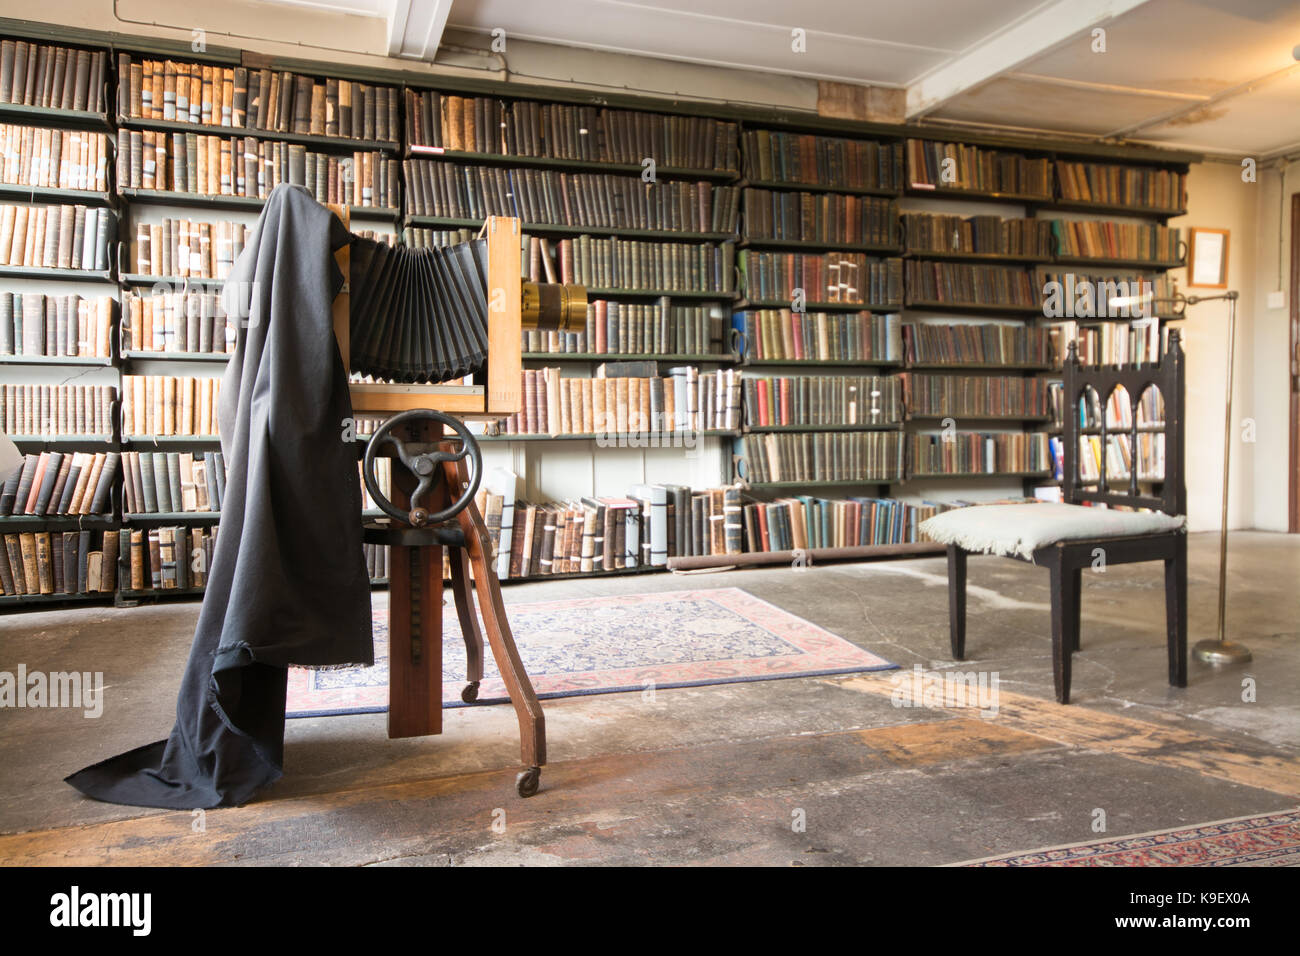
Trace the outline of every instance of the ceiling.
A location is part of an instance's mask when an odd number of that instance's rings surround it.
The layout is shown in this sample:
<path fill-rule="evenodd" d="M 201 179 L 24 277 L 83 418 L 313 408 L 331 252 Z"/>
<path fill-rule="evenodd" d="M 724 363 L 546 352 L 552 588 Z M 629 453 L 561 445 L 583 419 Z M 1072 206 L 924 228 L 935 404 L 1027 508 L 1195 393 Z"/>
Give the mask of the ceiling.
<path fill-rule="evenodd" d="M 1300 0 L 904 0 L 707 0 L 268 0 L 387 19 L 390 54 L 433 59 L 445 28 L 488 34 L 503 28 L 509 38 L 764 72 L 905 89 L 908 119 L 1114 138 L 1258 159 L 1300 152 L 1300 61 Z M 796 51 L 799 30 L 805 49 Z"/>

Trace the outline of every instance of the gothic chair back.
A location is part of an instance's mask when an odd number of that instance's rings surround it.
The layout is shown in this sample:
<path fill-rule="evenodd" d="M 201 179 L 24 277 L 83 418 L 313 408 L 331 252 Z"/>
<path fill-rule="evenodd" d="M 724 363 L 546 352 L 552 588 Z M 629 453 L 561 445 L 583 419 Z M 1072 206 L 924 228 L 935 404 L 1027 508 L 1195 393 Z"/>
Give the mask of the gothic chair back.
<path fill-rule="evenodd" d="M 1185 361 L 1178 329 L 1169 331 L 1167 350 L 1157 363 L 1122 366 L 1082 366 L 1078 360 L 1076 344 L 1071 341 L 1063 373 L 1063 502 L 1078 504 L 1093 502 L 1109 505 L 1158 510 L 1171 515 L 1186 514 L 1186 490 L 1184 477 Z M 1153 385 L 1163 397 L 1164 477 L 1154 486 L 1159 492 L 1143 493 L 1138 469 L 1140 436 L 1137 410 L 1145 390 Z M 1081 484 L 1077 472 L 1081 435 L 1097 435 L 1100 439 L 1100 475 L 1096 486 Z M 1109 438 L 1118 433 L 1129 448 L 1129 477 L 1121 482 L 1108 481 Z M 1107 411 L 1113 392 L 1121 386 L 1127 391 L 1130 427 L 1121 430 L 1107 427 Z M 1080 421 L 1079 403 L 1091 385 L 1101 404 L 1096 427 L 1085 427 Z"/>

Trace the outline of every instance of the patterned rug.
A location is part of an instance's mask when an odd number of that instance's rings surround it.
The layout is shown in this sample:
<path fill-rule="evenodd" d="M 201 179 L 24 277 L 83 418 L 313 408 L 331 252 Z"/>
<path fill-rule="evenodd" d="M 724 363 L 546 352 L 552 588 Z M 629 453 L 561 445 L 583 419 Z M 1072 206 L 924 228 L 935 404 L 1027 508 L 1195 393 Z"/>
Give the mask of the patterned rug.
<path fill-rule="evenodd" d="M 539 698 L 549 698 L 837 674 L 895 669 L 893 664 L 809 622 L 736 588 L 626 595 L 510 605 L 509 619 L 521 657 Z M 381 712 L 388 708 L 388 617 L 386 608 L 374 610 L 375 666 L 326 670 L 290 669 L 288 692 L 288 717 Z M 444 607 L 443 689 L 445 707 L 464 706 L 459 696 L 465 683 L 465 650 L 453 604 Z M 488 646 L 478 704 L 500 703 L 509 700 Z"/>
<path fill-rule="evenodd" d="M 1103 841 L 1082 843 L 969 861 L 958 866 L 1206 866 L 1224 867 L 1245 866 L 1300 866 L 1300 810 L 1218 821 L 1188 828 L 1176 828 Z"/>

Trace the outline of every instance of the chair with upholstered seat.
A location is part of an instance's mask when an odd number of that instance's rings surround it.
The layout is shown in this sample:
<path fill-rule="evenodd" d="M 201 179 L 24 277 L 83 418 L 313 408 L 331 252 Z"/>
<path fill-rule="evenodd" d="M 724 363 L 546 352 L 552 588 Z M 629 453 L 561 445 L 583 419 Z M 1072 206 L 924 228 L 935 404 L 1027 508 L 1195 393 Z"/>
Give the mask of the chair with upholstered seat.
<path fill-rule="evenodd" d="M 1170 330 L 1167 350 L 1158 365 L 1082 367 L 1072 342 L 1064 369 L 1063 461 L 1062 503 L 989 504 L 953 509 L 929 519 L 920 527 L 934 540 L 947 544 L 951 653 L 959 661 L 965 656 L 967 556 L 973 552 L 1013 557 L 1047 567 L 1050 573 L 1053 668 L 1056 697 L 1061 704 L 1069 703 L 1072 653 L 1080 648 L 1080 597 L 1083 568 L 1150 561 L 1164 561 L 1169 684 L 1185 688 L 1187 676 L 1187 545 L 1185 529 L 1186 494 L 1183 473 L 1184 447 L 1184 359 L 1177 330 Z M 1122 434 L 1129 444 L 1129 473 L 1122 489 L 1110 487 L 1106 457 L 1108 448 L 1107 415 L 1103 413 L 1095 430 L 1100 436 L 1101 462 L 1097 482 L 1084 484 L 1079 480 L 1078 457 L 1084 426 L 1080 421 L 1079 402 L 1091 387 L 1105 410 L 1121 385 L 1128 398 L 1131 423 Z M 1164 474 L 1158 492 L 1145 493 L 1139 482 L 1139 403 L 1144 392 L 1153 385 L 1164 398 Z"/>

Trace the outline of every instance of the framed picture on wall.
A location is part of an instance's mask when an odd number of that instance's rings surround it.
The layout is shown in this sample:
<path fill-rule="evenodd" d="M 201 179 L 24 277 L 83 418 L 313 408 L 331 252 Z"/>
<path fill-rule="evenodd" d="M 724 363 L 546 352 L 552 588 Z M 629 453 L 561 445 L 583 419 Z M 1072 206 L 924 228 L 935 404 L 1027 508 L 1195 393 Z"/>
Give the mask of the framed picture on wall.
<path fill-rule="evenodd" d="M 1189 286 L 1227 289 L 1229 241 L 1229 229 L 1194 228 L 1190 229 L 1189 252 L 1187 271 Z"/>

